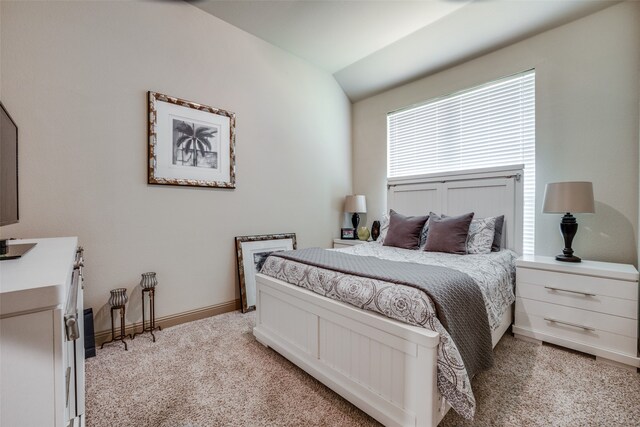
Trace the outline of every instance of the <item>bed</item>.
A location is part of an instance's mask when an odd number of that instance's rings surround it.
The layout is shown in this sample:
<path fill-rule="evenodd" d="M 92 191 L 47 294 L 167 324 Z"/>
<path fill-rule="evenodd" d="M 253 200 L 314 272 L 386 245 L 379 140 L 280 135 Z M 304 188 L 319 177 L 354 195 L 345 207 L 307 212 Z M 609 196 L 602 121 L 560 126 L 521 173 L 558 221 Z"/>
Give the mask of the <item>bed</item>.
<path fill-rule="evenodd" d="M 392 426 L 436 426 L 451 407 L 438 390 L 439 343 L 446 342 L 446 334 L 407 323 L 356 307 L 343 301 L 328 298 L 315 291 L 263 274 L 257 274 L 257 318 L 254 334 L 259 342 L 275 350 L 380 422 Z M 510 167 L 476 170 L 453 174 L 426 175 L 417 178 L 388 181 L 387 206 L 403 213 L 416 215 L 431 211 L 455 215 L 472 211 L 479 217 L 505 215 L 502 247 L 509 249 L 494 257 L 513 258 L 522 250 L 522 165 Z M 493 347 L 511 324 L 512 310 L 503 308 L 493 315 L 491 340 Z M 368 255 L 389 256 L 379 243 L 367 243 L 344 250 Z M 410 256 L 400 250 L 397 257 Z"/>

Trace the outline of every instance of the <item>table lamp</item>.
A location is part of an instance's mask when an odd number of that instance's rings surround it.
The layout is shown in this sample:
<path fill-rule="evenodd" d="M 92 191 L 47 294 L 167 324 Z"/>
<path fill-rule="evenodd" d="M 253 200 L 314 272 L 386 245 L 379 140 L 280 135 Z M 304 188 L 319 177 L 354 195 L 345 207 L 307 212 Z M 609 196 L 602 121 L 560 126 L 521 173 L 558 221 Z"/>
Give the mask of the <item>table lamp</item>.
<path fill-rule="evenodd" d="M 545 213 L 564 213 L 560 225 L 560 230 L 563 237 L 565 246 L 562 254 L 556 256 L 556 260 L 567 262 L 581 262 L 580 258 L 573 255 L 573 251 L 571 247 L 573 239 L 577 231 L 578 225 L 576 218 L 570 213 L 595 213 L 593 187 L 591 182 L 559 182 L 546 184 L 543 211 Z"/>
<path fill-rule="evenodd" d="M 358 230 L 358 225 L 360 220 L 359 213 L 366 213 L 366 200 L 364 195 L 347 195 L 345 199 L 344 211 L 348 213 L 353 213 L 352 218 L 352 224 L 354 229 Z"/>

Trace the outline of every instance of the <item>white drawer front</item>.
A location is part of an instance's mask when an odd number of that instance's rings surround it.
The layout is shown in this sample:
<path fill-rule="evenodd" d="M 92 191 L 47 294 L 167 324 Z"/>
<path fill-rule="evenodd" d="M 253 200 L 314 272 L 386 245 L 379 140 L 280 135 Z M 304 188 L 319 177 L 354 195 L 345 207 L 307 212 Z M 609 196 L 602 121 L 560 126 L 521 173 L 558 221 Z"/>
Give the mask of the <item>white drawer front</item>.
<path fill-rule="evenodd" d="M 637 320 L 600 313 L 538 301 L 521 298 L 516 298 L 516 310 L 520 309 L 523 313 L 537 316 L 542 318 L 546 317 L 581 325 L 587 327 L 620 335 L 627 336 L 636 340 L 638 324 Z"/>
<path fill-rule="evenodd" d="M 515 326 L 591 346 L 610 350 L 634 356 L 637 351 L 637 342 L 636 338 L 637 322 L 633 320 L 615 317 L 541 302 L 517 298 L 516 303 L 516 313 Z M 589 330 L 569 325 L 569 324 L 580 325 L 595 329 Z M 624 330 L 624 334 L 610 331 L 613 330 Z M 544 318 L 557 320 L 558 322 L 549 321 Z M 625 319 L 628 323 L 623 322 Z"/>
<path fill-rule="evenodd" d="M 638 283 L 611 279 L 573 274 L 555 272 L 525 268 L 518 268 L 516 276 L 517 284 L 526 283 L 537 285 L 555 287 L 569 290 L 589 293 L 599 295 L 631 300 L 638 302 Z"/>
<path fill-rule="evenodd" d="M 556 286 L 535 284 L 531 284 L 523 281 L 519 281 L 516 287 L 516 295 L 524 298 L 598 312 L 633 319 L 637 319 L 638 307 L 636 301 L 611 297 L 607 296 L 577 293 L 561 285 Z"/>
<path fill-rule="evenodd" d="M 348 245 L 334 242 L 333 247 L 335 249 L 343 248 L 347 248 L 351 246 L 352 245 Z"/>

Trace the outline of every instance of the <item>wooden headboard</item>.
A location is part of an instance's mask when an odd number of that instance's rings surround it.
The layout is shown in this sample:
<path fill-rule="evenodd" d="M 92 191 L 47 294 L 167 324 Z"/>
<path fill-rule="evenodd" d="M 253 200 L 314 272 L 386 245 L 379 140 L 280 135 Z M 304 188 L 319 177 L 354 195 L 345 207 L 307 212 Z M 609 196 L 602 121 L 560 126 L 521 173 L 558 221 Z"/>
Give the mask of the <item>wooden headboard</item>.
<path fill-rule="evenodd" d="M 522 255 L 523 238 L 523 164 L 504 167 L 476 169 L 463 171 L 424 175 L 408 178 L 396 178 L 388 180 L 387 207 L 405 215 L 424 215 L 432 211 L 437 214 L 456 215 L 473 212 L 477 218 L 492 216 L 505 215 L 503 233 L 503 246 Z"/>

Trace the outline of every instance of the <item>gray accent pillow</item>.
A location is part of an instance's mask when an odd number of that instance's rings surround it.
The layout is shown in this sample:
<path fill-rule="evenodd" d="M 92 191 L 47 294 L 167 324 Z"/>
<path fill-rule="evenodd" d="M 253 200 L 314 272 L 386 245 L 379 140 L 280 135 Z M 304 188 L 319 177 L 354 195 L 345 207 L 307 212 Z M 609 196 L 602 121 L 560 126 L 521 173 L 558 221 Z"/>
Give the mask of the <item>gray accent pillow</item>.
<path fill-rule="evenodd" d="M 496 217 L 487 217 L 489 218 L 473 219 L 471 222 L 469 229 L 467 241 L 467 254 L 487 254 L 491 252 L 495 234 Z"/>
<path fill-rule="evenodd" d="M 504 215 L 493 217 L 496 219 L 495 224 L 495 229 L 494 238 L 492 246 L 492 251 L 499 251 L 501 250 L 504 221 Z"/>
<path fill-rule="evenodd" d="M 464 215 L 443 218 L 431 212 L 429 217 L 430 221 L 426 244 L 425 251 L 436 252 L 441 252 L 457 254 L 467 254 L 466 244 L 470 226 L 474 213 L 464 214 Z"/>
<path fill-rule="evenodd" d="M 420 244 L 420 234 L 429 216 L 406 216 L 391 210 L 390 215 L 389 227 L 382 246 L 390 246 L 407 249 L 417 249 Z"/>

